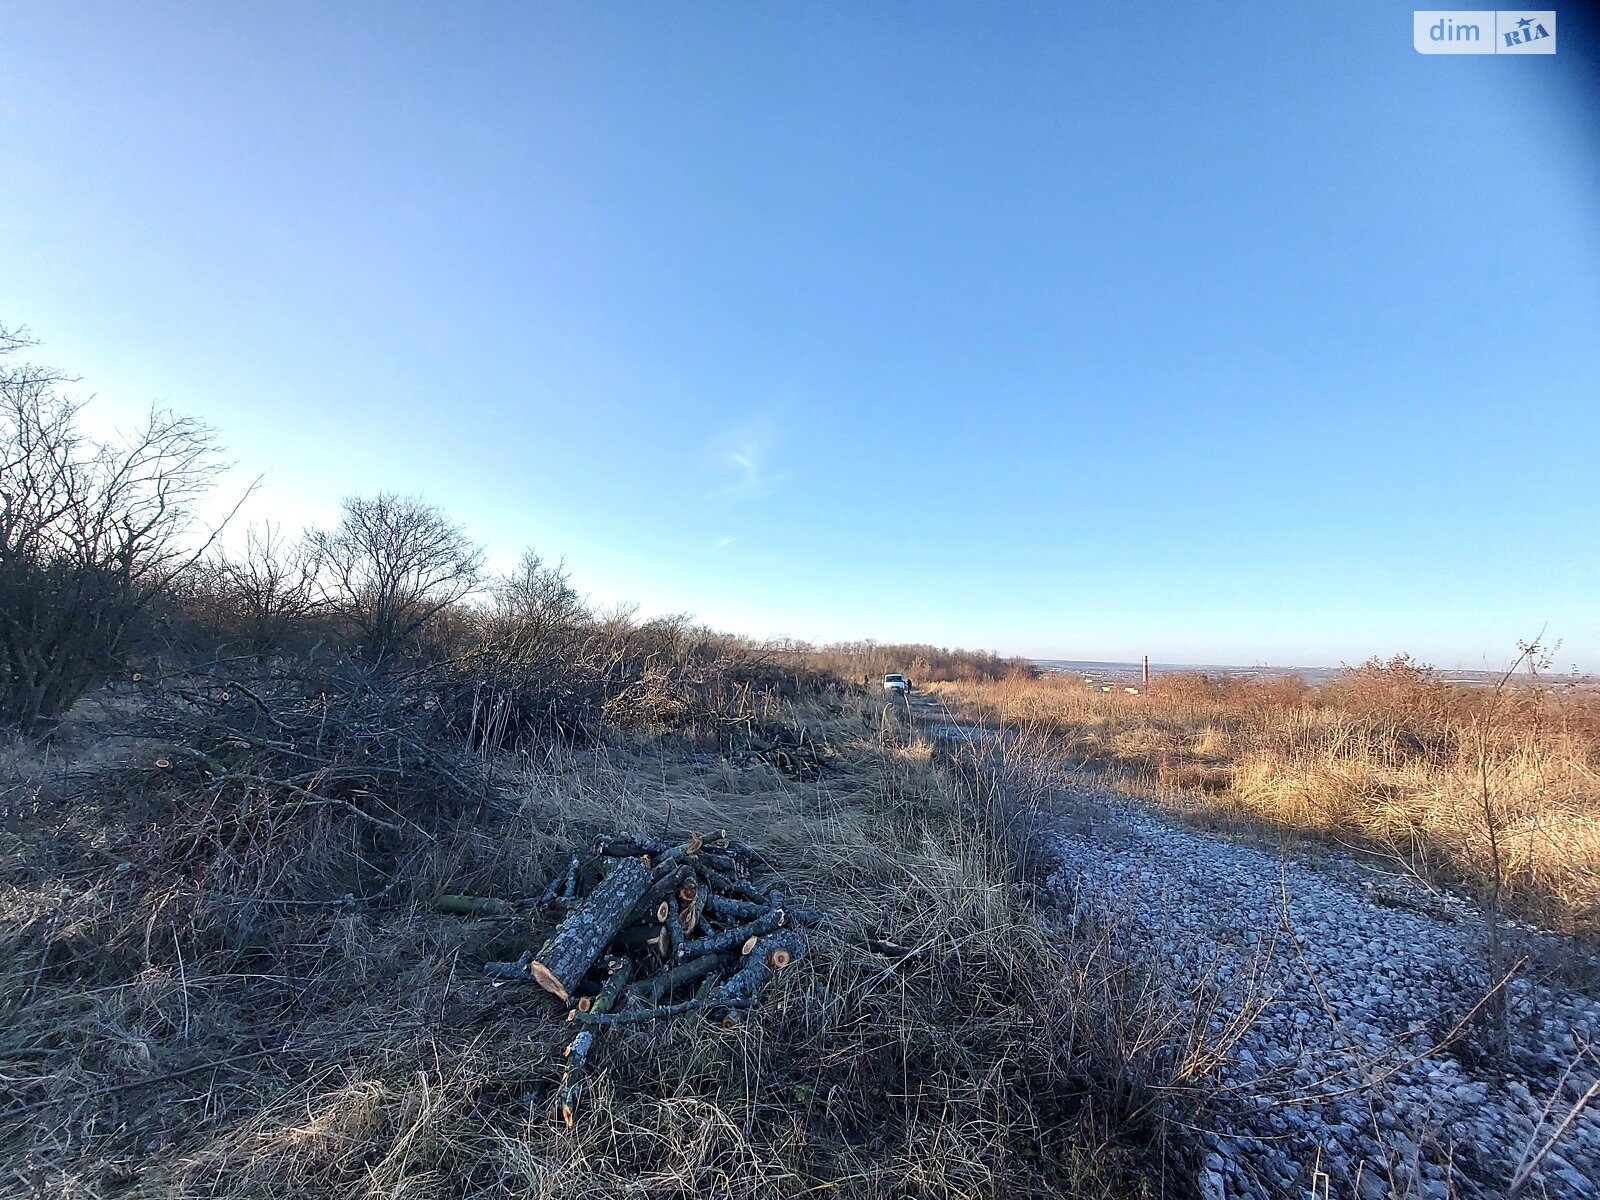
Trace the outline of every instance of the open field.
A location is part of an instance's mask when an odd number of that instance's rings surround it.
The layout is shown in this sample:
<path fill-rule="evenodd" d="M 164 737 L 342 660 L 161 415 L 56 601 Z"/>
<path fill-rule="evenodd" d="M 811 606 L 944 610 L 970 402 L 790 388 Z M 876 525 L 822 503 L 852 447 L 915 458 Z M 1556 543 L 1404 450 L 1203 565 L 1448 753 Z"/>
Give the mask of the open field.
<path fill-rule="evenodd" d="M 1522 1183 L 1585 1199 L 1600 1158 L 1592 1051 L 1598 1013 L 1575 969 L 1507 977 L 1500 910 L 1509 905 L 1558 926 L 1593 930 L 1595 712 L 1580 695 L 1531 687 L 1451 688 L 1402 660 L 1313 691 L 1293 681 L 1168 677 L 1147 696 L 1036 678 L 1024 662 L 925 645 L 767 643 L 584 602 L 563 571 L 530 551 L 504 574 L 447 514 L 412 495 L 348 496 L 330 528 L 252 527 L 226 547 L 196 519 L 219 462 L 209 430 L 171 413 L 112 443 L 87 437 L 55 371 L 0 365 L 0 418 L 15 445 L 0 602 L 0 1194 L 44 1197 L 780 1197 L 1167 1196 L 1262 1200 L 1320 1170 L 1344 1191 L 1383 1175 L 1393 1196 L 1486 1200 Z M 1380 902 L 1291 854 L 1305 836 L 1356 844 L 1422 877 L 1475 884 L 1493 919 Z M 1284 835 L 1272 854 L 1146 819 L 1087 766 L 1195 821 Z M 900 669 L 977 715 L 987 731 L 876 683 Z"/>
<path fill-rule="evenodd" d="M 1 1158 L 5 1193 L 44 1196 L 380 1196 L 517 1194 L 542 1196 L 1025 1195 L 1131 1196 L 1186 1188 L 1160 1179 L 1184 1151 L 1167 1124 L 1206 1083 L 1190 1058 L 1170 1052 L 1172 1016 L 1151 1010 L 1131 1025 L 1138 970 L 1100 945 L 1050 935 L 1013 891 L 1006 849 L 984 826 L 968 792 L 868 694 L 836 687 L 798 704 L 757 696 L 746 723 L 810 748 L 804 780 L 755 755 L 682 738 L 611 735 L 604 744 L 501 763 L 491 799 L 468 810 L 408 801 L 389 830 L 336 807 L 260 807 L 246 817 L 179 776 L 139 702 L 85 703 L 49 747 L 14 742 L 6 756 L 0 853 Z M 726 1031 L 695 1016 L 615 1034 L 575 1130 L 564 1130 L 549 1111 L 568 1028 L 551 998 L 531 988 L 487 986 L 478 968 L 538 942 L 546 916 L 465 919 L 431 911 L 438 894 L 536 895 L 563 866 L 567 847 L 618 827 L 677 833 L 724 824 L 779 863 L 790 889 L 834 918 L 741 1029 Z"/>
<path fill-rule="evenodd" d="M 939 694 L 960 711 L 1034 734 L 1075 765 L 1107 771 L 1168 811 L 1208 825 L 1322 839 L 1380 855 L 1431 880 L 1464 887 L 1490 907 L 1503 907 L 1559 930 L 1600 936 L 1600 701 L 1591 691 L 1511 678 L 1499 687 L 1450 685 L 1404 659 L 1351 670 L 1315 689 L 1295 678 L 1222 679 L 1180 674 L 1157 676 L 1141 695 L 1084 683 L 1077 675 L 1060 674 L 936 685 Z"/>

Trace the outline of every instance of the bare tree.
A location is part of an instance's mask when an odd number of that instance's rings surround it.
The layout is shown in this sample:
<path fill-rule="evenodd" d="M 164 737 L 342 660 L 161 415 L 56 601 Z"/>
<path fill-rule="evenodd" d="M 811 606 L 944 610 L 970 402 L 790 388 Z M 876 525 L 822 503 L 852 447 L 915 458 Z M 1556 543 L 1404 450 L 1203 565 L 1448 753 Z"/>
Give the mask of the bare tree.
<path fill-rule="evenodd" d="M 499 580 L 493 588 L 490 614 L 498 636 L 512 639 L 531 650 L 543 648 L 588 620 L 588 613 L 570 580 L 563 564 L 547 565 L 537 553 L 530 549 L 525 551 L 516 569 Z"/>
<path fill-rule="evenodd" d="M 316 608 L 318 601 L 317 580 L 321 563 L 317 541 L 313 538 L 287 539 L 270 522 L 248 529 L 241 555 L 218 554 L 210 565 L 211 585 L 223 607 L 238 615 L 253 651 L 263 655 L 281 649 L 287 635 Z"/>
<path fill-rule="evenodd" d="M 482 574 L 482 552 L 442 512 L 417 498 L 384 493 L 372 498 L 353 497 L 344 501 L 342 521 L 335 530 L 309 535 L 321 562 L 321 590 L 329 605 L 353 624 L 370 656 L 381 659 L 404 648 L 445 608 L 461 600 L 477 587 Z"/>
<path fill-rule="evenodd" d="M 193 541 L 195 501 L 210 489 L 220 466 L 211 430 L 197 422 L 156 409 L 133 435 L 101 443 L 79 432 L 80 405 L 59 394 L 66 377 L 49 369 L 20 364 L 0 367 L 0 719 L 34 733 L 46 730 L 92 685 L 111 671 L 135 617 L 208 547 L 217 530 Z M 33 345 L 24 333 L 0 329 L 0 354 Z"/>

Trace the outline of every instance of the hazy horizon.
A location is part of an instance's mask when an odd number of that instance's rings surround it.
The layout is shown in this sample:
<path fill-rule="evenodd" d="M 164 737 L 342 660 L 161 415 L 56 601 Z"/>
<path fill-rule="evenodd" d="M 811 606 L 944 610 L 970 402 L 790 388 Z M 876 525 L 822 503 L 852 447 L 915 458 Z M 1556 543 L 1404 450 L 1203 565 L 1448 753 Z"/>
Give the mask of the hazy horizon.
<path fill-rule="evenodd" d="M 1595 448 L 1600 442 L 1600 235 L 1592 50 L 1578 13 L 1563 12 L 1561 52 L 1539 57 L 1418 55 L 1408 8 L 1366 4 L 1227 14 L 1139 4 L 1095 16 L 1051 6 L 543 6 L 13 7 L 0 53 L 0 106 L 13 182 L 0 206 L 0 319 L 41 339 L 35 358 L 80 375 L 102 430 L 158 401 L 217 426 L 243 482 L 266 477 L 245 517 L 328 525 L 344 495 L 390 489 L 436 502 L 508 567 L 527 545 L 568 564 L 580 592 L 753 635 L 980 646 L 1026 657 L 1331 666 L 1404 652 L 1447 669 L 1496 669 L 1542 629 L 1560 669 L 1600 670 Z"/>

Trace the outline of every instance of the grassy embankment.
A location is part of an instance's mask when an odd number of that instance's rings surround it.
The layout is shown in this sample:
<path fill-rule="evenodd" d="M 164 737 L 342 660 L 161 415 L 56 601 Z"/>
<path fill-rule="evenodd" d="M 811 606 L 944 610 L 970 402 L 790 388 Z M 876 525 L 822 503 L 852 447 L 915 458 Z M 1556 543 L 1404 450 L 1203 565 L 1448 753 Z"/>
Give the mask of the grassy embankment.
<path fill-rule="evenodd" d="M 1209 679 L 1198 675 L 1159 676 L 1142 695 L 1101 691 L 1068 674 L 939 685 L 945 701 L 973 715 L 1018 726 L 1043 739 L 1076 764 L 1108 772 L 1123 785 L 1193 822 L 1333 841 L 1389 857 L 1430 880 L 1464 887 L 1483 898 L 1500 897 L 1511 910 L 1562 930 L 1600 936 L 1600 698 L 1579 688 L 1514 677 L 1498 688 L 1450 685 L 1406 659 L 1354 669 L 1317 690 L 1296 680 Z"/>

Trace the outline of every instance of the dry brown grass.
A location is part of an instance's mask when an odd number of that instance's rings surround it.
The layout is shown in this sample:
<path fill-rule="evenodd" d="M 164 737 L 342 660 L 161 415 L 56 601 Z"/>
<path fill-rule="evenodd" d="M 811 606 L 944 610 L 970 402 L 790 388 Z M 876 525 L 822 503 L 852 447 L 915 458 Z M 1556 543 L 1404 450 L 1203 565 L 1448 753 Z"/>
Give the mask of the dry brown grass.
<path fill-rule="evenodd" d="M 767 766 L 712 762 L 643 737 L 550 754 L 516 774 L 504 809 L 456 816 L 448 808 L 388 830 L 329 806 L 223 828 L 209 796 L 159 775 L 99 767 L 79 778 L 14 746 L 0 801 L 0 1193 L 57 1197 L 526 1195 L 556 1197 L 1144 1195 L 1179 1150 L 1166 1138 L 1203 1099 L 1209 1050 L 1108 934 L 1077 940 L 1050 931 L 1012 889 L 1009 861 L 971 792 L 889 717 L 876 697 L 842 692 L 802 707 L 758 698 L 757 722 L 805 727 L 830 764 L 820 779 L 802 783 Z M 480 963 L 509 957 L 541 935 L 543 917 L 465 920 L 430 910 L 442 891 L 535 895 L 575 843 L 616 827 L 682 833 L 726 824 L 780 863 L 789 890 L 835 918 L 742 1029 L 726 1031 L 694 1018 L 624 1031 L 611 1040 L 576 1130 L 561 1129 L 548 1112 L 567 1029 L 542 993 L 484 985 Z M 867 948 L 880 937 L 912 950 L 899 960 Z M 370 900 L 343 900 L 354 870 Z"/>
<path fill-rule="evenodd" d="M 1431 879 L 1489 894 L 1496 874 L 1490 830 L 1497 835 L 1505 902 L 1516 911 L 1562 930 L 1600 936 L 1600 697 L 1583 690 L 1512 681 L 1500 690 L 1447 685 L 1406 660 L 1364 666 L 1315 692 L 1297 680 L 1222 680 L 1193 676 L 1159 677 L 1143 695 L 1103 692 L 1071 674 L 945 685 L 940 693 L 950 704 L 1048 737 L 1056 750 L 1078 764 L 1111 772 L 1132 788 L 1192 820 L 1327 839 L 1389 857 Z M 1482 803 L 1485 780 L 1491 797 L 1489 820 Z"/>

